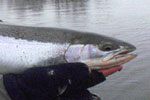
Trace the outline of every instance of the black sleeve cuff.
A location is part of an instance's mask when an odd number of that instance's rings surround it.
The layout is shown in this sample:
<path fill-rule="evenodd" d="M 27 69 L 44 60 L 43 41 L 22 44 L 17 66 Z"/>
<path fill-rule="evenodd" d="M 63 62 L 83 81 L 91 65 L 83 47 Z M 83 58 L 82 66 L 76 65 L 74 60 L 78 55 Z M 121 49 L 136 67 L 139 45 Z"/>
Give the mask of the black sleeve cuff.
<path fill-rule="evenodd" d="M 98 84 L 104 81 L 105 81 L 105 75 L 104 77 L 103 73 L 95 71 L 94 70 L 90 73 L 87 65 L 85 64 L 80 63 L 77 63 L 73 64 L 69 64 L 73 66 L 70 67 L 70 70 L 71 68 L 69 78 L 71 82 L 70 87 L 69 85 L 69 90 L 74 91 L 80 91 L 88 88 Z"/>
<path fill-rule="evenodd" d="M 103 74 L 103 73 L 95 71 L 96 70 L 93 70 L 90 75 L 90 79 L 88 83 L 88 85 L 89 83 L 88 88 L 96 85 L 100 83 L 105 81 L 106 79 L 106 78 Z"/>

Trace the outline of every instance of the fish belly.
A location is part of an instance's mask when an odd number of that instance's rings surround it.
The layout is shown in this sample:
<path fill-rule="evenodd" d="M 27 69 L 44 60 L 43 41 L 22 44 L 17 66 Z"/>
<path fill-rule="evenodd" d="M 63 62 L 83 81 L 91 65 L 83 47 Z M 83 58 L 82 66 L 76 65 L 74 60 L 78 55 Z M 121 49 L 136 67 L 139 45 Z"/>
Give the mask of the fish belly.
<path fill-rule="evenodd" d="M 10 37 L 6 37 L 0 36 L 0 74 L 9 73 L 15 73 L 23 71 L 28 68 L 36 66 L 45 66 L 55 64 L 60 62 L 60 60 L 58 60 L 59 57 L 60 58 L 62 59 L 61 62 L 65 62 L 64 58 L 63 56 L 66 49 L 69 45 L 67 44 L 50 43 L 46 43 L 34 41 L 30 41 L 19 39 L 12 38 Z"/>

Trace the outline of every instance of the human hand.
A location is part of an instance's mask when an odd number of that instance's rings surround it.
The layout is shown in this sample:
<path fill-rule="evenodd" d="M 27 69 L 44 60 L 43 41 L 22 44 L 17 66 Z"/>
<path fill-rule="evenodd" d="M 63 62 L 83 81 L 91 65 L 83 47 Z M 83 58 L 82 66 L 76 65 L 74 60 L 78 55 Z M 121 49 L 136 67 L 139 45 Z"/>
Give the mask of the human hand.
<path fill-rule="evenodd" d="M 102 72 L 104 75 L 106 77 L 118 71 L 121 71 L 123 67 L 121 66 L 116 66 L 118 67 L 113 67 L 111 68 L 98 70 L 98 72 Z"/>

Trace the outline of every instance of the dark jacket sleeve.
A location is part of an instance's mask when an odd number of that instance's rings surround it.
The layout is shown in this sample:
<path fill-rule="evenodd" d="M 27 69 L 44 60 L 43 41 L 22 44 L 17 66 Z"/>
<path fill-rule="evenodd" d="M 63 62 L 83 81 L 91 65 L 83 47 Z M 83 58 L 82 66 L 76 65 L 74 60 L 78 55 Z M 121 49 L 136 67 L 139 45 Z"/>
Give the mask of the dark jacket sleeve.
<path fill-rule="evenodd" d="M 66 96 L 70 95 L 72 96 L 77 94 L 75 93 L 79 93 L 90 87 L 94 86 L 106 80 L 104 75 L 100 72 L 98 72 L 94 70 L 90 73 L 88 69 L 88 66 L 84 64 L 80 63 L 78 65 L 74 66 L 71 67 L 70 74 L 69 74 L 70 76 L 68 80 L 69 80 L 69 84 L 67 89 L 65 93 Z"/>
<path fill-rule="evenodd" d="M 89 73 L 87 65 L 80 63 L 70 63 L 68 64 L 63 64 L 50 66 L 44 67 L 36 67 L 29 69 L 24 72 L 20 74 L 8 74 L 4 75 L 4 84 L 7 91 L 10 96 L 13 100 L 49 100 L 53 99 L 59 95 L 59 93 L 58 88 L 63 87 L 67 85 L 67 91 L 81 91 L 87 88 L 95 85 L 105 80 L 104 76 L 100 73 L 93 71 L 91 74 Z"/>

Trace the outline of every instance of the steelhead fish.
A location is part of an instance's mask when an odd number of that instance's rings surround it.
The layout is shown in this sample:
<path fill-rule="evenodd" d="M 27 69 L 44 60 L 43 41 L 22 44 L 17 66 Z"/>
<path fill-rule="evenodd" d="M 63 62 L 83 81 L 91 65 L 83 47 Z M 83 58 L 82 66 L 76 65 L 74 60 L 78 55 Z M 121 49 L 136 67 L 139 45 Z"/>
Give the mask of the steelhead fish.
<path fill-rule="evenodd" d="M 121 65 L 129 61 L 137 56 L 136 54 L 130 53 L 135 50 L 136 50 L 136 47 L 126 42 L 106 36 L 93 33 L 75 31 L 71 30 L 54 28 L 36 27 L 21 26 L 13 25 L 9 25 L 1 23 L 0 26 L 0 74 L 9 73 L 16 73 L 21 72 L 27 69 L 28 68 L 38 66 L 44 66 L 62 63 L 78 62 L 82 62 L 85 63 L 90 66 L 94 69 L 103 69 Z"/>

